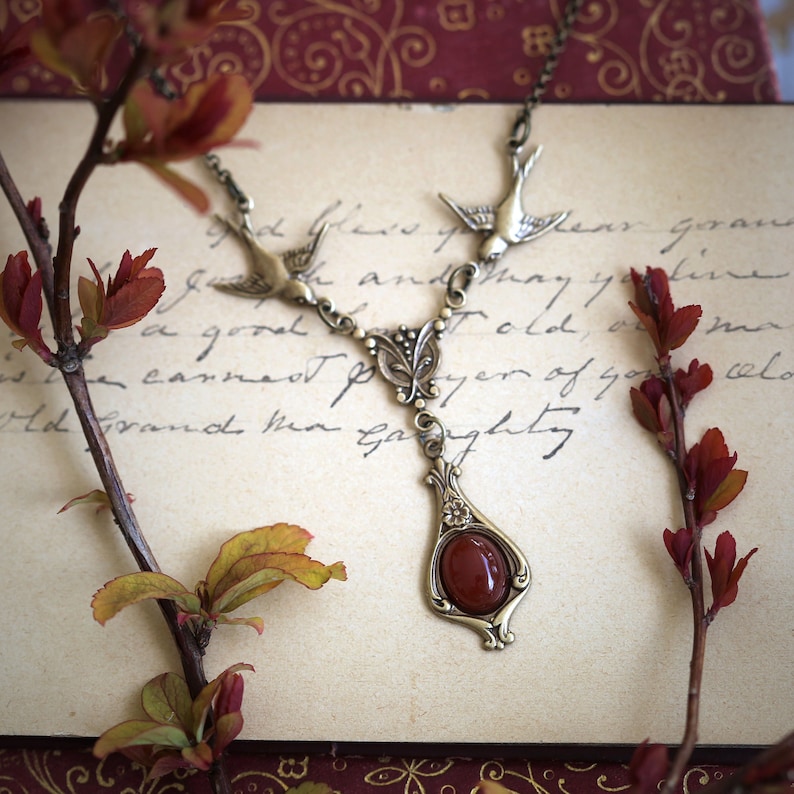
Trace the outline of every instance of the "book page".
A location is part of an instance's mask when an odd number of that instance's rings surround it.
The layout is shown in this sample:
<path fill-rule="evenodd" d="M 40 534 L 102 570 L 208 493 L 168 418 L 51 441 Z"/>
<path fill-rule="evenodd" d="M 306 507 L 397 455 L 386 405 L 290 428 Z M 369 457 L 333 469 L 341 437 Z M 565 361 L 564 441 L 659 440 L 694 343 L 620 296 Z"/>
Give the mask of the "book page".
<path fill-rule="evenodd" d="M 510 621 L 516 641 L 501 651 L 485 651 L 476 633 L 433 614 L 425 596 L 426 568 L 438 531 L 436 502 L 413 418 L 359 341 L 329 331 L 312 308 L 277 299 L 245 300 L 212 287 L 250 272 L 242 243 L 211 215 L 198 216 L 138 165 L 99 169 L 79 204 L 75 275 L 90 275 L 87 258 L 106 269 L 153 246 L 168 287 L 158 307 L 140 323 L 110 334 L 85 363 L 95 405 L 142 526 L 162 569 L 191 587 L 203 576 L 222 542 L 236 532 L 282 521 L 300 525 L 316 536 L 307 551 L 325 563 L 344 560 L 349 578 L 312 592 L 290 582 L 239 611 L 265 618 L 263 637 L 246 627 L 219 627 L 205 657 L 210 677 L 236 662 L 247 662 L 244 738 L 271 740 L 514 743 L 676 742 L 683 731 L 691 641 L 691 599 L 662 542 L 662 530 L 683 525 L 674 472 L 653 438 L 632 418 L 629 394 L 655 365 L 651 345 L 630 310 L 629 268 L 665 267 L 676 305 L 702 304 L 702 323 L 672 361 L 683 368 L 694 358 L 712 365 L 715 382 L 687 410 L 687 444 L 718 426 L 749 476 L 745 490 L 703 534 L 708 549 L 723 530 L 735 535 L 739 557 L 756 545 L 734 604 L 722 610 L 708 631 L 700 740 L 704 744 L 772 743 L 790 729 L 794 710 L 792 598 L 792 261 L 794 218 L 790 107 L 551 107 L 535 112 L 531 143 L 545 145 L 522 194 L 527 213 L 570 212 L 554 231 L 509 250 L 472 283 L 465 306 L 448 320 L 430 408 L 447 426 L 446 457 L 461 467 L 460 485 L 470 502 L 519 545 L 531 565 L 533 584 Z M 496 205 L 511 184 L 505 143 L 516 108 L 500 106 L 259 105 L 242 133 L 258 147 L 227 149 L 220 158 L 255 201 L 253 221 L 258 243 L 277 254 L 303 246 L 329 224 L 306 281 L 367 331 L 419 328 L 439 313 L 451 270 L 475 257 L 482 236 L 469 231 L 437 195 L 441 191 L 463 206 Z M 139 713 L 138 692 L 149 677 L 180 667 L 158 609 L 151 603 L 129 608 L 102 627 L 91 619 L 90 597 L 107 581 L 135 568 L 109 513 L 82 506 L 56 514 L 72 498 L 100 486 L 61 378 L 3 331 L 0 369 L 3 638 L 0 734 L 93 735 Z M 6 103 L 0 116 L 0 147 L 26 199 L 39 195 L 53 231 L 61 192 L 86 143 L 93 113 L 81 103 Z M 215 213 L 234 219 L 232 203 L 201 162 L 181 169 L 210 193 Z M 26 245 L 7 206 L 0 210 L 0 238 L 7 253 Z"/>

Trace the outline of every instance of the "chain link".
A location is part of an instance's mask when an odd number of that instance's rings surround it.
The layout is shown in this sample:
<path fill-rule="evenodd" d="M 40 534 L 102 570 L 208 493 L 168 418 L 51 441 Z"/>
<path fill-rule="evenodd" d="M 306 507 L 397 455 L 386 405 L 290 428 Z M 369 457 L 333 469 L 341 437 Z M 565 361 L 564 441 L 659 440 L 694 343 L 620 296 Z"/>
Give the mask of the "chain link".
<path fill-rule="evenodd" d="M 424 454 L 428 459 L 433 460 L 443 457 L 445 448 L 445 442 L 447 434 L 447 429 L 441 420 L 428 410 L 419 410 L 414 418 L 414 424 L 420 432 L 420 440 Z M 434 429 L 437 431 L 437 435 L 429 435 Z"/>
<path fill-rule="evenodd" d="M 454 269 L 448 280 L 446 289 L 445 302 L 446 306 L 451 310 L 461 309 L 465 306 L 467 298 L 467 291 L 473 280 L 479 276 L 480 272 L 479 265 L 473 262 L 469 262 Z"/>
<path fill-rule="evenodd" d="M 211 153 L 205 155 L 204 159 L 206 164 L 220 183 L 225 187 L 229 195 L 235 203 L 237 208 L 244 216 L 250 214 L 254 208 L 254 202 L 252 198 L 245 193 L 235 180 L 229 170 L 221 167 L 221 163 L 220 158 L 216 155 Z"/>
<path fill-rule="evenodd" d="M 348 314 L 337 312 L 334 301 L 326 297 L 317 299 L 316 308 L 319 316 L 325 324 L 335 332 L 344 335 L 353 335 L 358 326 L 355 318 Z"/>
<path fill-rule="evenodd" d="M 515 150 L 519 149 L 529 140 L 531 129 L 531 113 L 539 105 L 556 70 L 567 40 L 585 0 L 569 0 L 564 11 L 559 27 L 552 41 L 549 53 L 530 94 L 525 97 L 523 109 L 518 114 L 509 139 L 509 146 Z"/>

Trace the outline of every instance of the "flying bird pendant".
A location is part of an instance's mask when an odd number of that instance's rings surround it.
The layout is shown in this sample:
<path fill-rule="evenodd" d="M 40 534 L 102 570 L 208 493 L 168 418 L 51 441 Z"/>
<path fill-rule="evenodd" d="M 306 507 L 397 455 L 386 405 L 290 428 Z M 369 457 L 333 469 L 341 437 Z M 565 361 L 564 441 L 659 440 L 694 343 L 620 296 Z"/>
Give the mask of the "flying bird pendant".
<path fill-rule="evenodd" d="M 248 217 L 240 224 L 236 225 L 223 218 L 216 216 L 217 220 L 224 224 L 228 230 L 241 240 L 249 256 L 251 272 L 241 280 L 216 282 L 214 286 L 222 291 L 239 296 L 257 299 L 264 299 L 278 296 L 301 304 L 316 305 L 317 300 L 312 289 L 300 276 L 311 268 L 321 243 L 328 229 L 328 225 L 324 224 L 312 240 L 303 247 L 289 250 L 280 255 L 271 252 L 263 247 L 256 238 Z"/>
<path fill-rule="evenodd" d="M 520 162 L 520 149 L 511 150 L 512 181 L 508 192 L 497 206 L 463 207 L 444 194 L 439 194 L 441 198 L 461 219 L 473 231 L 484 233 L 485 236 L 478 250 L 478 260 L 483 263 L 495 261 L 506 251 L 509 246 L 533 240 L 557 226 L 568 216 L 569 212 L 559 212 L 542 217 L 525 214 L 522 203 L 522 193 L 524 184 L 531 170 L 543 150 L 539 145 L 531 153 L 524 163 Z"/>

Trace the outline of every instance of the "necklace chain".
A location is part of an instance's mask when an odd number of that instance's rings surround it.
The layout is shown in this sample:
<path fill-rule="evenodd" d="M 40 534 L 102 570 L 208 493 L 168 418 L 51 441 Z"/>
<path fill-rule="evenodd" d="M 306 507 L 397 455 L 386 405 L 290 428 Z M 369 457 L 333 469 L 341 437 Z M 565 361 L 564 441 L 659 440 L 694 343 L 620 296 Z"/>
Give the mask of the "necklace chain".
<path fill-rule="evenodd" d="M 510 148 L 517 151 L 529 140 L 531 129 L 531 113 L 540 103 L 553 77 L 570 33 L 585 0 L 569 0 L 565 8 L 560 24 L 552 41 L 549 52 L 539 75 L 533 86 L 531 93 L 525 97 L 522 108 L 517 117 L 509 141 Z"/>
<path fill-rule="evenodd" d="M 539 106 L 559 64 L 560 57 L 585 0 L 568 0 L 545 61 L 531 92 L 524 99 L 508 140 L 508 148 L 517 155 L 530 137 L 532 111 Z M 238 184 L 229 170 L 222 167 L 220 160 L 216 154 L 207 154 L 204 159 L 206 164 L 234 201 L 245 226 L 252 232 L 250 215 L 254 207 L 254 201 Z M 448 280 L 445 296 L 445 311 L 451 313 L 462 308 L 466 304 L 467 291 L 473 280 L 479 276 L 479 265 L 473 261 L 454 269 Z M 306 302 L 315 307 L 319 316 L 328 327 L 339 334 L 363 337 L 364 333 L 351 315 L 339 312 L 331 298 L 321 297 Z"/>

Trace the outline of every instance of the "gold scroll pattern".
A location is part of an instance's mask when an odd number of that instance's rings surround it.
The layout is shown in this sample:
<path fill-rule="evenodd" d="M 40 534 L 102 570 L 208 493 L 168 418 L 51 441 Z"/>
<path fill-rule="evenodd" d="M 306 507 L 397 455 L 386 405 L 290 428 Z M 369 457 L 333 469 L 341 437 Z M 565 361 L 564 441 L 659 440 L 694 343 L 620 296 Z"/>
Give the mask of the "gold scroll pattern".
<path fill-rule="evenodd" d="M 436 43 L 429 31 L 421 26 L 404 24 L 405 4 L 402 0 L 382 3 L 378 0 L 352 0 L 346 3 L 323 0 L 297 4 L 283 1 L 270 4 L 268 15 L 275 28 L 273 36 L 274 68 L 282 79 L 293 88 L 310 95 L 335 87 L 339 97 L 352 99 L 366 97 L 395 99 L 408 97 L 402 72 L 405 67 L 422 68 L 431 62 L 436 53 Z M 385 20 L 381 12 L 387 8 L 389 12 Z"/>
<path fill-rule="evenodd" d="M 274 755 L 250 753 L 234 753 L 228 758 L 234 794 L 319 794 L 329 789 L 335 792 L 353 791 L 374 794 L 469 794 L 480 780 L 497 781 L 513 794 L 588 794 L 623 792 L 629 788 L 628 769 L 623 764 L 534 761 L 479 761 L 463 758 L 425 758 L 306 755 Z M 0 750 L 0 793 L 8 794 L 93 794 L 97 791 L 111 791 L 115 794 L 161 794 L 207 790 L 202 774 L 184 770 L 150 781 L 145 780 L 147 770 L 117 754 L 99 762 L 88 751 L 64 750 L 10 750 Z M 683 781 L 683 794 L 691 794 L 731 773 L 728 768 L 702 765 L 688 769 Z"/>
<path fill-rule="evenodd" d="M 511 22 L 531 17 L 523 0 L 383 0 L 230 0 L 230 5 L 243 12 L 244 18 L 220 26 L 209 41 L 194 51 L 189 60 L 170 69 L 169 78 L 180 93 L 205 76 L 219 72 L 244 74 L 259 96 L 358 99 L 411 99 L 419 95 L 441 99 L 494 98 L 486 84 L 454 85 L 455 64 L 444 58 L 445 46 L 460 53 L 460 42 L 496 42 L 499 55 L 493 59 L 505 73 L 499 82 L 490 70 L 490 85 L 499 84 L 502 99 L 520 99 L 537 77 L 563 12 L 565 0 L 537 0 L 536 6 L 548 5 L 536 23 L 524 25 Z M 626 3 L 619 0 L 589 0 L 584 4 L 560 69 L 547 98 L 675 102 L 768 101 L 772 96 L 772 78 L 760 35 L 756 4 L 745 0 L 649 0 Z M 40 95 L 66 93 L 64 82 L 35 63 L 11 78 L 10 93 L 25 94 L 35 85 Z M 40 13 L 40 0 L 0 0 L 0 33 Z"/>

